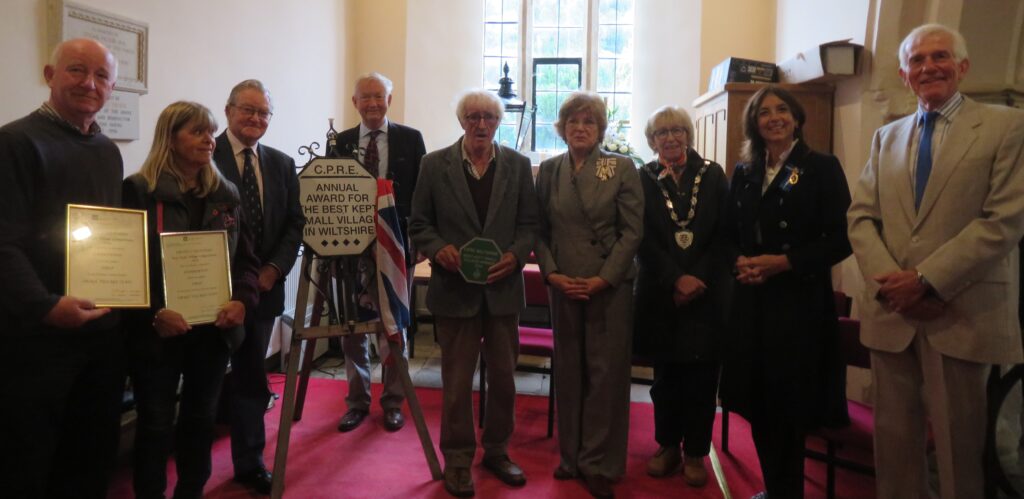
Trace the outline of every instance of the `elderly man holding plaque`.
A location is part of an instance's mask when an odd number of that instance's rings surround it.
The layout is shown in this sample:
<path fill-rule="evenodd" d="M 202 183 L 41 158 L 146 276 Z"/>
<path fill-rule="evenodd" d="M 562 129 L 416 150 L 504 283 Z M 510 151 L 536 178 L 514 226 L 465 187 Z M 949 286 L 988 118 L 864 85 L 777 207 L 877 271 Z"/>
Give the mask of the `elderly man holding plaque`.
<path fill-rule="evenodd" d="M 232 459 L 236 481 L 261 494 L 270 494 L 271 476 L 264 464 L 265 431 L 264 418 L 271 393 L 268 386 L 264 362 L 274 322 L 284 309 L 284 280 L 295 263 L 305 221 L 299 201 L 299 192 L 294 160 L 287 154 L 259 142 L 268 129 L 273 107 L 269 91 L 258 79 L 241 81 L 231 90 L 225 109 L 227 129 L 217 137 L 214 160 L 222 175 L 238 187 L 245 216 L 254 229 L 254 251 L 259 260 L 259 306 L 246 314 L 245 337 L 231 358 L 232 371 L 226 383 L 225 398 L 230 407 Z"/>
<path fill-rule="evenodd" d="M 101 132 L 95 118 L 111 94 L 117 74 L 117 61 L 107 48 L 94 40 L 76 39 L 59 43 L 42 73 L 50 89 L 49 99 L 33 112 L 0 128 L 0 259 L 0 333 L 3 337 L 5 370 L 0 382 L 4 402 L 0 409 L 0 456 L 0 483 L 6 497 L 104 497 L 116 453 L 123 380 L 118 316 L 106 308 L 97 308 L 93 297 L 65 295 L 66 217 L 68 203 L 114 208 L 120 205 L 123 164 L 118 148 Z"/>
<path fill-rule="evenodd" d="M 217 124 L 208 108 L 194 102 L 176 102 L 167 107 L 158 118 L 152 148 L 140 171 L 123 182 L 124 205 L 148 211 L 152 307 L 127 314 L 125 325 L 129 336 L 130 365 L 138 407 L 138 423 L 135 442 L 134 491 L 138 498 L 162 497 L 167 485 L 166 464 L 174 444 L 178 478 L 173 497 L 199 497 L 212 470 L 210 453 L 217 404 L 230 353 L 243 341 L 246 310 L 255 310 L 258 298 L 258 261 L 253 253 L 251 229 L 245 223 L 237 187 L 223 178 L 211 163 Z M 221 234 L 220 254 L 196 243 Z M 175 429 L 175 408 L 181 379 L 180 408 Z M 171 263 L 184 272 L 162 272 Z M 183 232 L 194 232 L 185 236 L 173 234 Z M 230 261 L 230 283 L 226 263 Z"/>
<path fill-rule="evenodd" d="M 472 402 L 473 375 L 481 348 L 488 367 L 487 411 L 481 442 L 484 449 L 483 466 L 508 485 L 521 486 L 526 482 L 523 472 L 508 456 L 507 448 L 514 424 L 515 386 L 513 376 L 518 354 L 518 316 L 525 306 L 522 268 L 534 244 L 537 226 L 537 210 L 530 161 L 513 150 L 495 143 L 494 136 L 504 111 L 501 101 L 491 92 L 476 90 L 462 95 L 455 113 L 465 134 L 452 145 L 424 156 L 412 206 L 410 230 L 414 245 L 433 262 L 426 303 L 435 316 L 435 332 L 442 351 L 443 400 L 440 447 L 445 459 L 445 489 L 454 496 L 467 497 L 475 494 L 470 470 L 476 447 Z M 488 274 L 482 283 L 468 282 L 459 270 L 464 262 L 459 249 L 468 243 L 480 244 L 480 239 L 488 240 L 502 252 L 488 268 Z"/>
<path fill-rule="evenodd" d="M 644 196 L 637 168 L 631 159 L 599 150 L 608 123 L 605 101 L 596 93 L 574 92 L 562 104 L 554 127 L 569 149 L 565 153 L 542 162 L 537 184 L 541 218 L 537 254 L 541 270 L 552 289 L 552 316 L 555 338 L 554 372 L 561 461 L 553 475 L 563 481 L 580 475 L 594 497 L 613 497 L 611 484 L 625 474 L 631 363 L 633 279 L 637 275 L 634 260 L 643 235 Z"/>

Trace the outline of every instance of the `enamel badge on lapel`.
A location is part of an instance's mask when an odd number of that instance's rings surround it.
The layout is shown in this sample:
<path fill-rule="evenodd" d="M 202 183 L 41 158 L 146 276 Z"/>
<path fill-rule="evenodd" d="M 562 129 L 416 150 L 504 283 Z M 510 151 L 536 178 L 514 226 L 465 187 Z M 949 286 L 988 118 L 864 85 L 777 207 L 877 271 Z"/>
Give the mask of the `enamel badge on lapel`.
<path fill-rule="evenodd" d="M 785 182 L 780 185 L 780 189 L 784 192 L 789 192 L 799 181 L 802 170 L 791 165 L 784 166 L 787 174 L 788 172 L 788 177 Z"/>

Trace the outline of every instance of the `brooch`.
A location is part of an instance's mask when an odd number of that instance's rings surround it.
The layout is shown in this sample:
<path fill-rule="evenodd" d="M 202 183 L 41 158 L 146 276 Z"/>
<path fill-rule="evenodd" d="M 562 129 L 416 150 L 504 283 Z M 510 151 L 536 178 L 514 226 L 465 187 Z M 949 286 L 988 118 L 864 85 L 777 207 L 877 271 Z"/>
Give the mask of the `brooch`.
<path fill-rule="evenodd" d="M 606 181 L 614 175 L 617 162 L 616 158 L 599 158 L 596 163 L 596 175 L 599 180 Z"/>
<path fill-rule="evenodd" d="M 780 187 L 783 192 L 788 192 L 799 182 L 800 176 L 802 173 L 802 169 L 787 165 L 785 168 L 788 175 L 786 181 L 781 184 Z"/>

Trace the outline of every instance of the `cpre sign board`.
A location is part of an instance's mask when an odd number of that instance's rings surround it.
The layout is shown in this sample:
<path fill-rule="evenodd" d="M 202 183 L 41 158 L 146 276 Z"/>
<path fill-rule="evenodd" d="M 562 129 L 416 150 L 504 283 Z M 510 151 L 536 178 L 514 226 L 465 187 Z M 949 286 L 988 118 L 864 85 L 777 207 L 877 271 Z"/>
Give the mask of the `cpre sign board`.
<path fill-rule="evenodd" d="M 318 255 L 324 257 L 360 254 L 375 240 L 374 214 L 376 207 L 376 179 L 370 174 L 353 158 L 316 158 L 309 162 L 299 174 L 300 199 L 306 222 L 302 240 Z"/>

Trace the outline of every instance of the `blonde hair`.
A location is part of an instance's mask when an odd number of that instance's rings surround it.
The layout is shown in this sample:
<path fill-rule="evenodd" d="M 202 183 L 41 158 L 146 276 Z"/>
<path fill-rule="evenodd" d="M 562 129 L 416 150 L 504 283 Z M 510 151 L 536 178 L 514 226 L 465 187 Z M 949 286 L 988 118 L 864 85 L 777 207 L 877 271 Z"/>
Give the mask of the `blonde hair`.
<path fill-rule="evenodd" d="M 147 182 L 147 192 L 153 192 L 161 175 L 167 173 L 177 180 L 178 188 L 183 192 L 189 190 L 172 149 L 174 137 L 179 131 L 187 127 L 200 127 L 215 132 L 217 128 L 217 123 L 210 110 L 201 104 L 187 101 L 179 101 L 171 104 L 161 112 L 156 125 L 152 147 L 139 172 Z M 219 186 L 221 181 L 219 171 L 209 162 L 198 172 L 196 194 L 199 198 L 214 192 Z"/>

